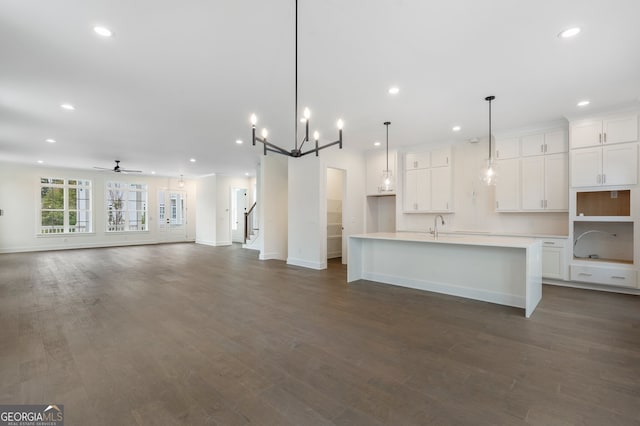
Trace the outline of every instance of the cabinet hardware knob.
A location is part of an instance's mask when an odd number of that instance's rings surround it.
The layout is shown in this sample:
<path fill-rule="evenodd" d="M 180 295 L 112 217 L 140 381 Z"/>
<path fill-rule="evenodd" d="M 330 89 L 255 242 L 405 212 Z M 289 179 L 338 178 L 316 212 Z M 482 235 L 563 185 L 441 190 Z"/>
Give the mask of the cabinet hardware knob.
<path fill-rule="evenodd" d="M 604 136 L 604 143 L 607 143 L 607 134 L 605 131 Z"/>
<path fill-rule="evenodd" d="M 599 143 L 602 143 L 602 133 L 599 133 Z"/>

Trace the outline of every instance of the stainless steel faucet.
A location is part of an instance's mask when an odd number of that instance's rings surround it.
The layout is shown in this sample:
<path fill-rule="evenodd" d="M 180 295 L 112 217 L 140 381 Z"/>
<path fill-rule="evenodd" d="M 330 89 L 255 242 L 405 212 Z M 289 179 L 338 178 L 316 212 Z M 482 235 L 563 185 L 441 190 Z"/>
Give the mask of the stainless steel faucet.
<path fill-rule="evenodd" d="M 445 225 L 445 221 L 442 215 L 439 214 L 434 217 L 434 227 L 433 231 L 434 239 L 438 239 L 438 223 L 437 219 L 440 218 L 441 220 L 441 225 Z"/>

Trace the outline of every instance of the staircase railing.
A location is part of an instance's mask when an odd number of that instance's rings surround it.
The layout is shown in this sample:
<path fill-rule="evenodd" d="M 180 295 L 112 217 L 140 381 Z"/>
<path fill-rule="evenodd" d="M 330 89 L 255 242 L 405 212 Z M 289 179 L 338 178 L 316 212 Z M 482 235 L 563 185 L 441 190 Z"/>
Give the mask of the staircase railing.
<path fill-rule="evenodd" d="M 246 244 L 248 238 L 250 234 L 250 230 L 252 234 L 253 229 L 254 217 L 254 211 L 257 203 L 255 201 L 254 203 L 248 211 L 244 213 L 244 243 Z"/>

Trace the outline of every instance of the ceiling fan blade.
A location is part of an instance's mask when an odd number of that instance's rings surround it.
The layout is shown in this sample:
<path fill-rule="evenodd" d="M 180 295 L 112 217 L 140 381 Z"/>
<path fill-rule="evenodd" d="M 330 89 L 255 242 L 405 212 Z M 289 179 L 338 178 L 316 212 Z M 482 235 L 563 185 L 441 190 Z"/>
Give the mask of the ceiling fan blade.
<path fill-rule="evenodd" d="M 138 170 L 132 170 L 124 169 L 120 169 L 120 172 L 127 173 L 142 173 L 142 171 Z"/>
<path fill-rule="evenodd" d="M 114 169 L 112 168 L 108 168 L 93 166 L 94 169 L 103 170 L 107 170 L 111 171 Z"/>

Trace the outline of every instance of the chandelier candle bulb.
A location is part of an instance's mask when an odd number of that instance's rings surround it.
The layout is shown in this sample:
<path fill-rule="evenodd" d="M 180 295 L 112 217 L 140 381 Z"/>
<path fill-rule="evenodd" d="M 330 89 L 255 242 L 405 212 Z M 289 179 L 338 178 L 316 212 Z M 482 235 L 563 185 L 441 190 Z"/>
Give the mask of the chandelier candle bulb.
<path fill-rule="evenodd" d="M 310 118 L 311 113 L 308 107 L 306 107 L 303 112 L 303 115 L 306 121 L 308 121 Z"/>

